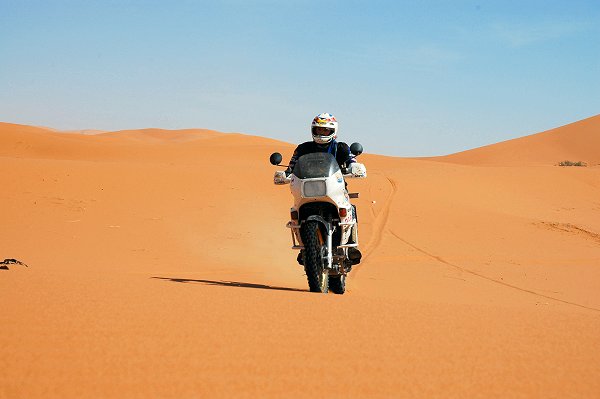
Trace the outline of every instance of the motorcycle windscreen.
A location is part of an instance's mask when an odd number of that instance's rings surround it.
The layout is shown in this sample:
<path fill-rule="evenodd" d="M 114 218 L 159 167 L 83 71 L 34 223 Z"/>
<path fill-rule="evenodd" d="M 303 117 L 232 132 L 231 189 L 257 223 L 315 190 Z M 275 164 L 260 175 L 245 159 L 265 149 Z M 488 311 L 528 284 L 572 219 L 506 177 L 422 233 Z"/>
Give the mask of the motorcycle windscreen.
<path fill-rule="evenodd" d="M 301 156 L 298 160 L 292 172 L 298 178 L 303 179 L 325 177 L 331 176 L 340 170 L 339 166 L 334 156 L 328 153 L 311 153 Z"/>

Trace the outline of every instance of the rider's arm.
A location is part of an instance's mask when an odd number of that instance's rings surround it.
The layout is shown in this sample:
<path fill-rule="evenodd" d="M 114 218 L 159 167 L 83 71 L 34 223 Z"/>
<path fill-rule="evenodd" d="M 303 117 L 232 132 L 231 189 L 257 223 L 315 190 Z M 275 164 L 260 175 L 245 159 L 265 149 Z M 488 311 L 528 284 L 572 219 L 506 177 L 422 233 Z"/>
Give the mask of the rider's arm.
<path fill-rule="evenodd" d="M 288 167 L 285 171 L 286 175 L 287 176 L 291 174 L 294 167 L 299 157 L 298 152 L 298 147 L 294 152 L 289 162 Z"/>
<path fill-rule="evenodd" d="M 338 145 L 337 154 L 336 158 L 341 168 L 344 170 L 348 169 L 351 164 L 356 162 L 355 157 L 351 152 L 350 148 L 347 144 L 343 142 L 339 142 Z"/>
<path fill-rule="evenodd" d="M 286 175 L 290 175 L 292 172 L 296 163 L 301 156 L 311 152 L 311 148 L 312 142 L 306 142 L 297 146 L 289 162 L 289 166 L 288 167 L 285 171 Z"/>

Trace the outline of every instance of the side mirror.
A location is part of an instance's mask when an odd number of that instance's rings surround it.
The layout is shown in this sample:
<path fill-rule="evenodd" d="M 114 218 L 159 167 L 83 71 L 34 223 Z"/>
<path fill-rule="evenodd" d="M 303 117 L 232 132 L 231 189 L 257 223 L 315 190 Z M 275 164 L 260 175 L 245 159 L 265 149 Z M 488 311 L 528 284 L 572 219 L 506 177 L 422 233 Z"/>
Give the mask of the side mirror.
<path fill-rule="evenodd" d="M 361 155 L 363 151 L 363 147 L 360 143 L 354 142 L 350 147 L 350 152 L 356 156 Z"/>
<path fill-rule="evenodd" d="M 280 153 L 276 152 L 277 153 L 273 153 L 270 157 L 270 163 L 274 165 L 279 165 L 282 161 L 282 156 Z"/>

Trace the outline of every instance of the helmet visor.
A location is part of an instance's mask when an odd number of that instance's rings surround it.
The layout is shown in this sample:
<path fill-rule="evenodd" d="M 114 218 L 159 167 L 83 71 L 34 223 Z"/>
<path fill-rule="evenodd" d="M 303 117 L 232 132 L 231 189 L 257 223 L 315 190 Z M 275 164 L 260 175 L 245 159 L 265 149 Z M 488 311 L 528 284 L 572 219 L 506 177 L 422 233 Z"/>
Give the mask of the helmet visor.
<path fill-rule="evenodd" d="M 326 136 L 330 136 L 334 134 L 335 130 L 336 129 L 325 127 L 317 126 L 313 126 L 312 129 L 312 133 L 313 135 Z"/>

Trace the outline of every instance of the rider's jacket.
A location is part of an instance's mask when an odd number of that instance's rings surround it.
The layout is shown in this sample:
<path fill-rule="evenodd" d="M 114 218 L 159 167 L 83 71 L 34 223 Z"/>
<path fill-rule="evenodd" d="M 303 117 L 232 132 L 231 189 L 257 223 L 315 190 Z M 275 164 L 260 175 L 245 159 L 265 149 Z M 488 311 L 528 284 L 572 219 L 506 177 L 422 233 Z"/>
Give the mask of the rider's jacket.
<path fill-rule="evenodd" d="M 332 154 L 336 159 L 340 167 L 341 168 L 345 168 L 352 163 L 356 162 L 350 151 L 350 147 L 346 143 L 333 140 L 331 143 L 325 144 L 318 144 L 313 141 L 304 142 L 297 147 L 294 152 L 286 170 L 286 175 L 289 175 L 292 171 L 299 157 L 310 153 L 321 152 L 327 152 Z"/>

